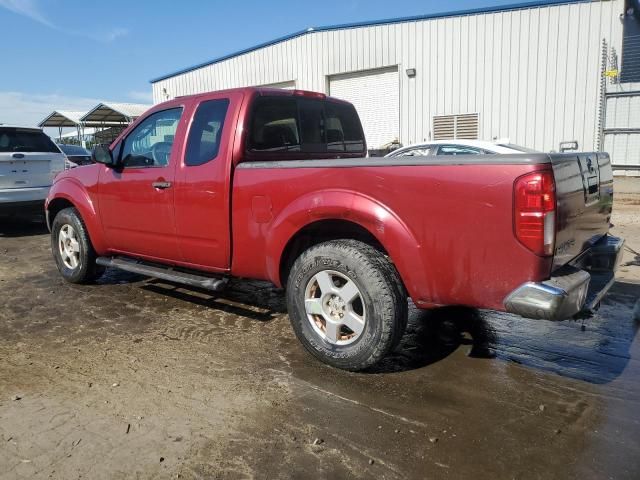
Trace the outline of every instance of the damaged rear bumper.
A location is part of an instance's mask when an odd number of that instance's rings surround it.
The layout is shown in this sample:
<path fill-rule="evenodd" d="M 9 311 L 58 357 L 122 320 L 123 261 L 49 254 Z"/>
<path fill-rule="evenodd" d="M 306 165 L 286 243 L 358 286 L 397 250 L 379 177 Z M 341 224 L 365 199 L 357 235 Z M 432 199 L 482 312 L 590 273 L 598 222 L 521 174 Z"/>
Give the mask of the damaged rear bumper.
<path fill-rule="evenodd" d="M 570 318 L 578 314 L 592 312 L 613 284 L 615 280 L 615 272 L 621 260 L 624 240 L 620 238 L 606 235 L 573 261 L 553 273 L 550 279 L 542 282 L 527 282 L 509 294 L 504 301 L 506 311 L 529 318 L 537 319 L 562 320 Z"/>

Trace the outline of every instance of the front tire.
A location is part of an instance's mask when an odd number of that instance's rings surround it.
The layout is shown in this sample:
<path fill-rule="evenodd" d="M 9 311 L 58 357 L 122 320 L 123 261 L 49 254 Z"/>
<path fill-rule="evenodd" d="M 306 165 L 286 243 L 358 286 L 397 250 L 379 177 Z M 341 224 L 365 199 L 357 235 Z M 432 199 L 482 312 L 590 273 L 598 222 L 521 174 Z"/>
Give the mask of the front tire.
<path fill-rule="evenodd" d="M 356 371 L 365 369 L 379 362 L 398 344 L 405 330 L 407 321 L 407 298 L 395 267 L 381 252 L 366 244 L 355 240 L 335 240 L 316 245 L 302 253 L 293 265 L 287 283 L 287 302 L 291 324 L 297 337 L 308 351 L 323 362 L 342 369 Z"/>
<path fill-rule="evenodd" d="M 89 283 L 101 276 L 105 269 L 96 264 L 97 256 L 89 238 L 86 228 L 78 211 L 71 207 L 62 210 L 56 215 L 52 223 L 51 244 L 52 252 L 58 269 L 65 280 L 71 283 Z"/>

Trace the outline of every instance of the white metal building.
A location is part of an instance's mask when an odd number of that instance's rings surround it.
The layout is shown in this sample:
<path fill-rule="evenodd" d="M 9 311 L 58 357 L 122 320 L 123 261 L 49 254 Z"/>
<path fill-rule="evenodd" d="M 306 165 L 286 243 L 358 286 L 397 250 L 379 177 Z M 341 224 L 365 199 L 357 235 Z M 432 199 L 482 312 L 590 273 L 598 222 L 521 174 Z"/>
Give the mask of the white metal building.
<path fill-rule="evenodd" d="M 593 150 L 605 144 L 605 91 L 618 88 L 618 55 L 622 53 L 624 16 L 635 0 L 547 0 L 516 5 L 308 29 L 152 80 L 154 102 L 194 93 L 250 85 L 269 85 L 318 91 L 348 100 L 355 104 L 364 126 L 370 149 L 398 139 L 403 145 L 430 139 L 463 138 L 497 139 L 508 138 L 511 142 L 546 151 L 559 150 L 561 142 L 577 141 L 579 150 Z M 613 163 L 640 166 L 640 151 L 635 155 L 620 154 Z"/>

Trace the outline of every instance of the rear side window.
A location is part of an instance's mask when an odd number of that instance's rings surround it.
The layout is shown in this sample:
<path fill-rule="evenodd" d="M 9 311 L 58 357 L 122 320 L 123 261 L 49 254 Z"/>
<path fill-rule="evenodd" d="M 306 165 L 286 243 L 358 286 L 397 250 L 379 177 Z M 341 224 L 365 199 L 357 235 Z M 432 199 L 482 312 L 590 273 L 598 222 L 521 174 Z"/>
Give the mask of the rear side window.
<path fill-rule="evenodd" d="M 352 105 L 328 102 L 325 102 L 325 127 L 327 143 L 327 150 L 331 152 L 364 152 L 365 146 L 359 118 L 355 109 Z"/>
<path fill-rule="evenodd" d="M 15 128 L 0 128 L 0 152 L 33 152 L 60 153 L 60 151 L 53 142 L 44 132 L 36 130 Z"/>
<path fill-rule="evenodd" d="M 255 101 L 249 140 L 248 150 L 258 152 L 281 152 L 294 151 L 299 152 L 301 148 L 297 104 L 295 99 L 283 97 L 260 97 Z"/>
<path fill-rule="evenodd" d="M 188 141 L 185 162 L 186 166 L 196 166 L 204 164 L 217 157 L 219 150 L 222 131 L 226 114 L 229 104 L 229 99 L 219 99 L 202 102 L 198 107 L 191 126 Z"/>
<path fill-rule="evenodd" d="M 291 158 L 303 158 L 302 153 L 317 154 L 358 153 L 364 154 L 365 148 L 364 136 L 355 108 L 350 105 L 318 99 L 279 97 L 259 97 L 254 104 L 251 125 L 246 149 L 253 154 L 258 153 L 280 152 Z"/>

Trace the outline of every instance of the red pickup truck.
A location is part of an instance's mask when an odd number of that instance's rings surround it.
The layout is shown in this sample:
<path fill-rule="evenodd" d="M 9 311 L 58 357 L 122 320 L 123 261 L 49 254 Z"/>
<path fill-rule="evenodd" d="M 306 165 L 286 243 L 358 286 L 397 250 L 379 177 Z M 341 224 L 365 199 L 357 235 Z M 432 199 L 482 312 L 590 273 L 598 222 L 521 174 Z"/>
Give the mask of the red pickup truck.
<path fill-rule="evenodd" d="M 230 276 L 269 280 L 278 286 L 285 286 L 290 320 L 297 337 L 312 354 L 331 365 L 356 371 L 373 365 L 397 345 L 406 327 L 408 296 L 418 308 L 462 305 L 506 311 L 532 318 L 562 320 L 595 308 L 612 283 L 623 241 L 608 234 L 613 195 L 612 169 L 607 153 L 483 155 L 366 158 L 366 141 L 353 105 L 315 92 L 244 88 L 178 98 L 153 107 L 123 132 L 112 145 L 94 149 L 94 163 L 58 175 L 46 202 L 47 219 L 52 235 L 52 252 L 61 275 L 74 284 L 93 280 L 109 266 L 202 288 L 221 290 Z"/>

